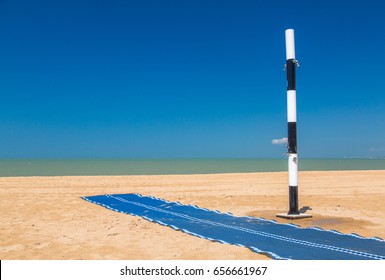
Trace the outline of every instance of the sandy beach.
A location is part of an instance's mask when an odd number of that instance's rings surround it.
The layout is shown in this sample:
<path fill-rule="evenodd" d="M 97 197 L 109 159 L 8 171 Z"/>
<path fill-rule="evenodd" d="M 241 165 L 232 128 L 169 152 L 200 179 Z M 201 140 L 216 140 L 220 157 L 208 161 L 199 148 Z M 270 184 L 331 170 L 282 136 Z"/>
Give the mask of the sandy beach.
<path fill-rule="evenodd" d="M 266 256 L 254 253 L 248 249 L 230 245 L 225 245 L 191 236 L 137 217 L 115 212 L 85 201 L 80 197 L 110 193 L 139 193 L 143 195 L 150 195 L 164 199 L 232 213 L 240 216 L 249 215 L 277 220 L 275 213 L 286 212 L 288 208 L 287 179 L 287 172 L 192 175 L 119 176 L 61 177 L 0 177 L 0 259 L 37 259 L 41 260 L 54 259 L 177 259 L 268 259 Z M 299 204 L 306 209 L 311 208 L 306 212 L 313 215 L 312 219 L 289 221 L 277 219 L 281 222 L 292 222 L 304 227 L 318 226 L 327 229 L 333 229 L 346 233 L 355 233 L 367 237 L 377 236 L 385 240 L 385 170 L 378 171 L 323 171 L 299 173 Z"/>

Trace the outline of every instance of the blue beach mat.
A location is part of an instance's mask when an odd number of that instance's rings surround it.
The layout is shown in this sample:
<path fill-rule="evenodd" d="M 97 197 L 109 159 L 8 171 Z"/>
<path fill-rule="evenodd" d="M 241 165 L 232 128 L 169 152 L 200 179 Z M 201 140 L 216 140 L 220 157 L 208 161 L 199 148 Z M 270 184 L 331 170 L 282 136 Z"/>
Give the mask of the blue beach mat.
<path fill-rule="evenodd" d="M 192 205 L 183 205 L 177 202 L 171 202 L 153 197 L 143 196 L 136 194 L 115 194 L 111 195 L 104 195 L 83 197 L 86 201 L 94 203 L 115 211 L 141 217 L 147 220 L 202 238 L 226 244 L 231 244 L 248 248 L 255 252 L 265 254 L 275 259 L 318 260 L 385 260 L 385 241 L 379 238 L 366 238 L 353 234 L 343 234 L 336 231 L 325 230 L 318 228 L 303 228 L 290 224 L 281 224 L 274 221 L 251 217 L 238 217 L 231 214 L 205 209 Z"/>

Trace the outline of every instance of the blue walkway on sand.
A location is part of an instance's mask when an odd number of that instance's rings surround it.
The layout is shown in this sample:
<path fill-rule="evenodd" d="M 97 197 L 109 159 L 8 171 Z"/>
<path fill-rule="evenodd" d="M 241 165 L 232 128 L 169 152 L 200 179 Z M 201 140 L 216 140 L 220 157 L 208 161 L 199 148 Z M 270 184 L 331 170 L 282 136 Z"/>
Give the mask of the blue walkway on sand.
<path fill-rule="evenodd" d="M 142 217 L 150 221 L 196 236 L 213 241 L 247 247 L 253 251 L 266 254 L 275 259 L 320 260 L 385 260 L 385 241 L 378 238 L 365 238 L 352 234 L 344 234 L 334 231 L 329 231 L 316 228 L 300 228 L 294 225 L 282 224 L 273 221 L 251 217 L 237 217 L 230 214 L 201 208 L 191 205 L 183 205 L 177 202 L 170 202 L 152 197 L 147 197 L 136 194 L 115 194 L 113 195 L 106 195 L 82 197 L 87 201 L 100 205 L 115 211 Z"/>

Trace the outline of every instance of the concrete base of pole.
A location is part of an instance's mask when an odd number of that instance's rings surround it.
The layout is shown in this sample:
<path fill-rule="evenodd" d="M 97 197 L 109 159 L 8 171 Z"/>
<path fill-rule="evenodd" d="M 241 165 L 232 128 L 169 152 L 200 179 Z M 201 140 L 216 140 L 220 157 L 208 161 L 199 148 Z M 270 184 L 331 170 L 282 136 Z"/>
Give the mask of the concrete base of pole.
<path fill-rule="evenodd" d="M 296 214 L 280 213 L 275 215 L 277 216 L 276 217 L 287 219 L 288 219 L 292 220 L 297 219 L 312 218 L 312 216 L 313 215 L 309 214 L 302 213 Z"/>

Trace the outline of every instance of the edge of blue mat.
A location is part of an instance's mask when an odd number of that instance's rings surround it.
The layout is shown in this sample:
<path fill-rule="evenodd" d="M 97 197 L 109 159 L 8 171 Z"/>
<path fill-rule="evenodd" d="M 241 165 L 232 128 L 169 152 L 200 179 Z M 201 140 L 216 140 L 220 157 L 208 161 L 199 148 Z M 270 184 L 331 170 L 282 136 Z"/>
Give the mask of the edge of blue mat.
<path fill-rule="evenodd" d="M 281 260 L 285 260 L 288 258 L 283 258 L 271 252 L 267 251 L 263 251 L 258 248 L 252 246 L 248 247 L 241 244 L 233 243 L 229 243 L 225 241 L 218 239 L 214 239 L 191 232 L 187 230 L 175 227 L 156 220 L 154 220 L 148 217 L 139 215 L 131 212 L 118 210 L 110 207 L 102 203 L 96 202 L 89 199 L 94 196 L 83 196 L 82 199 L 88 202 L 102 206 L 110 210 L 121 213 L 128 214 L 133 216 L 140 217 L 148 221 L 172 228 L 172 229 L 181 231 L 190 235 L 211 241 L 215 241 L 224 244 L 236 245 L 237 246 L 247 248 L 257 253 L 263 254 L 274 259 Z M 240 217 L 271 222 L 277 224 L 283 224 L 274 220 L 270 220 L 258 217 L 248 216 L 237 216 L 230 212 L 222 212 L 218 210 L 213 210 L 206 208 L 200 207 L 196 205 L 190 204 L 181 204 L 180 202 L 170 201 L 152 196 L 144 196 L 140 194 L 131 193 L 132 195 L 136 195 L 140 197 L 146 197 L 167 203 L 174 203 L 178 205 L 184 206 L 188 206 L 207 211 L 211 211 L 219 214 L 223 214 L 228 215 L 234 217 Z M 369 238 L 361 236 L 355 233 L 346 234 L 340 232 L 336 230 L 327 230 L 317 227 L 311 227 L 303 228 L 295 224 L 289 223 L 286 225 L 302 229 L 311 229 L 328 232 L 332 232 L 336 234 L 350 236 L 361 239 L 369 239 L 378 241 L 385 242 L 385 240 L 379 237 L 371 237 Z M 127 195 L 125 194 L 112 194 L 115 195 Z M 102 195 L 95 195 L 98 196 L 104 196 Z M 108 194 L 103 195 L 107 196 Z"/>

